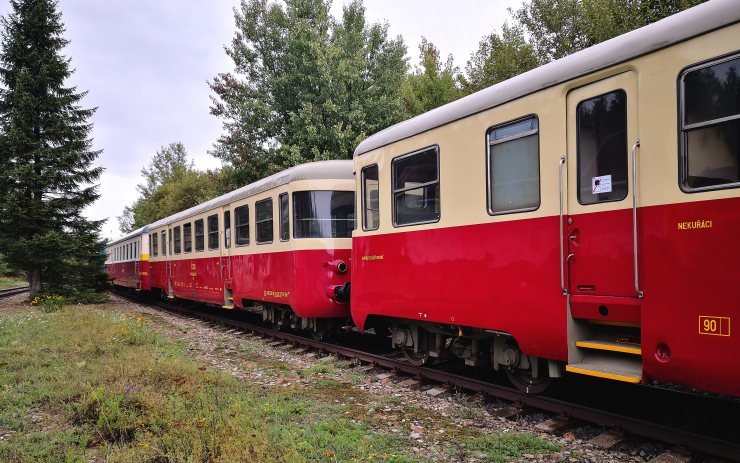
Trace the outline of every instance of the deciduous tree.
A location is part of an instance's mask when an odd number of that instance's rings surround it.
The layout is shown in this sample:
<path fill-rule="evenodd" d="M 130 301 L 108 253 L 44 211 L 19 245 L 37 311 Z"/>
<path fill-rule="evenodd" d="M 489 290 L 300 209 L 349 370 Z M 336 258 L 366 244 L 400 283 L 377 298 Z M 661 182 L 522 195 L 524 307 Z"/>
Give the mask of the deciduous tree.
<path fill-rule="evenodd" d="M 659 20 L 695 5 L 702 3 L 707 0 L 530 0 L 519 9 L 511 12 L 514 17 L 526 30 L 540 64 L 554 60 Z"/>
<path fill-rule="evenodd" d="M 511 26 L 505 23 L 500 34 L 495 31 L 483 38 L 479 44 L 478 50 L 473 53 L 468 61 L 465 70 L 467 75 L 462 79 L 463 89 L 466 94 L 473 93 L 487 87 L 511 78 L 536 67 L 538 63 L 532 45 L 526 41 L 522 29 L 516 26 Z"/>
<path fill-rule="evenodd" d="M 244 0 L 235 14 L 237 32 L 226 52 L 235 63 L 235 72 L 219 74 L 210 84 L 213 91 L 211 113 L 224 120 L 224 133 L 214 147 L 213 154 L 233 167 L 239 183 L 248 183 L 289 166 L 313 160 L 350 158 L 355 147 L 364 137 L 403 119 L 404 114 L 399 91 L 406 72 L 405 47 L 401 39 L 388 39 L 387 25 L 366 23 L 362 1 L 354 1 L 345 6 L 341 20 L 334 19 L 329 12 L 330 1 L 324 0 L 287 0 L 283 3 L 261 0 Z"/>
<path fill-rule="evenodd" d="M 434 44 L 422 37 L 422 41 L 419 47 L 420 51 L 420 64 L 404 81 L 402 89 L 402 95 L 405 108 L 410 117 L 418 115 L 455 100 L 461 97 L 463 93 L 458 84 L 459 70 L 454 66 L 452 54 L 448 56 L 444 64 L 441 60 L 441 54 Z"/>
<path fill-rule="evenodd" d="M 230 178 L 231 172 L 211 171 L 204 172 L 195 169 L 182 143 L 176 142 L 160 148 L 145 167 L 141 171 L 144 181 L 136 186 L 140 196 L 132 205 L 125 207 L 122 216 L 118 217 L 120 231 L 126 233 L 206 201 L 235 187 L 233 184 L 221 185 Z"/>

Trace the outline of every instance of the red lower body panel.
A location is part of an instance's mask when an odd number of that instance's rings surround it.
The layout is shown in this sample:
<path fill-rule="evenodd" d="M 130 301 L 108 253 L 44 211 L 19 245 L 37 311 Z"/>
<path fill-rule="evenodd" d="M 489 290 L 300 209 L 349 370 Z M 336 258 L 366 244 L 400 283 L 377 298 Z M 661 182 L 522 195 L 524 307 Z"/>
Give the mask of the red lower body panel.
<path fill-rule="evenodd" d="M 598 318 L 599 297 L 611 297 L 610 321 L 634 323 L 640 325 L 644 378 L 696 387 L 740 397 L 740 335 L 731 330 L 740 321 L 740 198 L 640 208 L 638 214 L 639 283 L 645 298 L 637 300 L 634 283 L 632 236 L 622 236 L 612 241 L 598 237 L 604 261 L 615 265 L 603 265 L 586 255 L 591 235 L 579 237 L 584 244 L 577 254 L 580 278 L 596 288 L 595 292 L 572 290 L 583 295 L 573 298 L 574 315 L 583 319 Z M 559 288 L 560 269 L 558 217 L 543 218 L 353 238 L 352 315 L 360 330 L 373 315 L 505 331 L 513 335 L 526 354 L 567 362 L 566 302 Z M 579 215 L 574 222 L 584 230 L 597 230 L 601 223 L 624 222 L 625 210 Z M 602 265 L 589 276 L 588 265 Z"/>
<path fill-rule="evenodd" d="M 662 381 L 689 385 L 707 390 L 739 396 L 740 389 L 740 324 L 736 333 L 732 331 L 733 325 L 740 322 L 740 198 L 643 208 L 640 212 L 640 278 L 645 294 L 642 307 L 642 345 L 644 374 L 650 378 Z M 655 355 L 659 347 L 669 347 L 670 357 Z"/>
<path fill-rule="evenodd" d="M 560 292 L 558 217 L 516 221 L 353 238 L 352 315 L 359 328 L 363 329 L 368 317 L 374 315 L 504 331 L 512 334 L 526 354 L 567 361 L 566 300 Z"/>
<path fill-rule="evenodd" d="M 242 307 L 245 301 L 255 301 L 288 305 L 299 317 L 318 318 L 349 317 L 349 304 L 335 302 L 326 293 L 326 286 L 340 286 L 349 280 L 349 273 L 338 274 L 327 264 L 336 259 L 342 259 L 349 265 L 350 250 L 305 250 L 274 253 L 242 255 L 218 258 L 196 258 L 171 261 L 171 279 L 167 275 L 167 264 L 161 261 L 152 263 L 152 287 L 168 291 L 171 283 L 175 297 L 222 305 L 226 304 L 225 289 L 230 289 L 235 307 Z"/>
<path fill-rule="evenodd" d="M 130 262 L 125 262 L 106 264 L 106 270 L 113 285 L 143 290 L 150 290 L 149 267 L 149 261 L 140 261 L 136 262 L 132 261 Z"/>

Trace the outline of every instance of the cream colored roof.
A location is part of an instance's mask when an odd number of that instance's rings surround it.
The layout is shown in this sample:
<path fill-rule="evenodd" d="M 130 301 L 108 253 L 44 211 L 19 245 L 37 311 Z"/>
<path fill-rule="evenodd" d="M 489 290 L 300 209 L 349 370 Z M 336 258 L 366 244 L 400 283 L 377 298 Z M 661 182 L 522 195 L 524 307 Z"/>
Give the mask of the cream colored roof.
<path fill-rule="evenodd" d="M 491 108 L 523 96 L 625 61 L 688 39 L 727 25 L 740 21 L 740 0 L 713 0 L 669 17 L 547 64 L 406 121 L 396 124 L 373 135 L 361 142 L 354 152 L 356 156 Z"/>
<path fill-rule="evenodd" d="M 109 242 L 107 245 L 109 247 L 123 242 L 130 239 L 146 233 L 149 227 L 148 225 L 131 232 L 124 236 L 114 241 Z"/>
<path fill-rule="evenodd" d="M 290 168 L 233 191 L 160 220 L 147 226 L 151 230 L 204 212 L 260 193 L 294 181 L 305 180 L 332 179 L 354 179 L 353 160 L 329 160 L 303 164 Z"/>

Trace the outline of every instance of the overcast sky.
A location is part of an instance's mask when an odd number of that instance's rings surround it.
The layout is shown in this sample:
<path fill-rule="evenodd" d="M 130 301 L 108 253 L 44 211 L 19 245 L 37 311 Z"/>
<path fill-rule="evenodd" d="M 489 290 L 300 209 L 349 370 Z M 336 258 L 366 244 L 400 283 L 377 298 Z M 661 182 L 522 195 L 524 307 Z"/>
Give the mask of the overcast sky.
<path fill-rule="evenodd" d="M 141 181 L 140 170 L 160 147 L 175 141 L 183 142 L 198 168 L 218 168 L 221 162 L 207 153 L 221 132 L 221 121 L 209 114 L 210 90 L 207 83 L 218 73 L 232 71 L 233 64 L 222 50 L 234 34 L 233 8 L 239 0 L 58 0 L 66 30 L 65 37 L 71 42 L 66 51 L 76 72 L 68 83 L 87 93 L 82 106 L 99 108 L 92 120 L 94 146 L 104 151 L 97 162 L 106 168 L 100 183 L 101 198 L 86 210 L 86 216 L 97 219 L 109 218 L 103 229 L 104 237 L 113 238 L 120 236 L 116 217 L 137 198 L 135 186 Z M 388 22 L 390 36 L 402 35 L 406 44 L 410 64 L 418 63 L 418 46 L 423 36 L 435 44 L 445 57 L 451 53 L 461 69 L 483 36 L 500 27 L 508 17 L 507 8 L 520 6 L 521 0 L 365 0 L 366 16 L 370 22 Z M 344 0 L 333 0 L 332 13 L 338 18 L 341 14 Z M 5 15 L 9 9 L 8 0 L 0 0 L 0 14 Z"/>

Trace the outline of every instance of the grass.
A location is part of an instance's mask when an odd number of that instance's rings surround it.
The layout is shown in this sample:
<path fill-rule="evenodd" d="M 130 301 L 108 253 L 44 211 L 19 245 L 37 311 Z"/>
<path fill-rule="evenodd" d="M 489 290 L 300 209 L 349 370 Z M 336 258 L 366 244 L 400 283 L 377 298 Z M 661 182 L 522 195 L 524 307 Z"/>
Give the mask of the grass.
<path fill-rule="evenodd" d="M 10 276 L 0 276 L 0 289 L 4 289 L 11 288 L 27 286 L 28 282 L 22 278 Z"/>
<path fill-rule="evenodd" d="M 271 386 L 238 379 L 191 357 L 183 344 L 155 332 L 150 319 L 101 310 L 91 306 L 69 306 L 52 313 L 30 308 L 0 314 L 0 462 L 60 462 L 94 461 L 171 463 L 178 462 L 374 462 L 405 463 L 426 461 L 410 448 L 418 444 L 405 433 L 391 431 L 390 427 L 408 428 L 410 415 L 429 426 L 451 426 L 444 436 L 451 439 L 448 455 L 475 455 L 497 462 L 516 455 L 545 453 L 555 448 L 537 438 L 514 435 L 500 438 L 469 430 L 454 433 L 452 424 L 426 411 L 406 404 L 396 397 L 380 399 L 352 386 L 336 361 L 324 361 L 299 371 L 280 361 L 275 366 L 256 355 L 250 345 L 241 345 L 240 350 L 250 354 L 249 368 L 258 369 L 267 377 L 290 376 L 291 384 Z"/>

